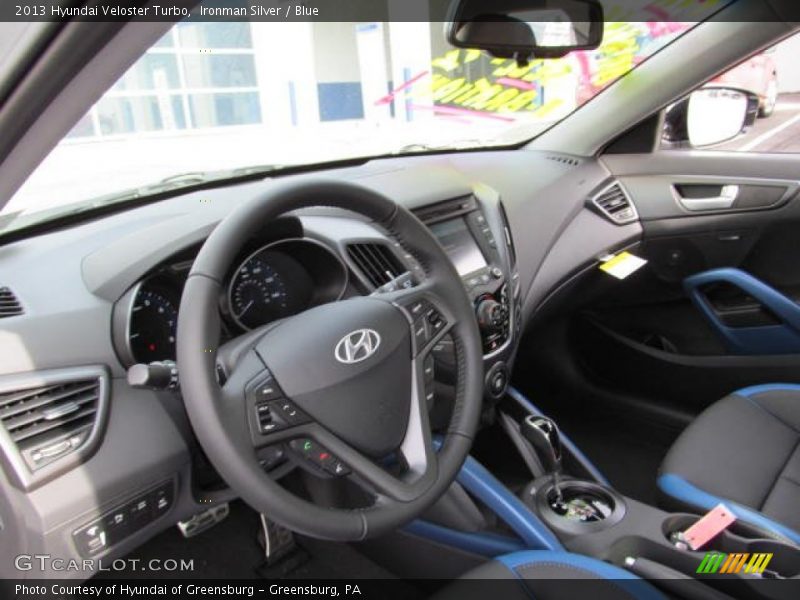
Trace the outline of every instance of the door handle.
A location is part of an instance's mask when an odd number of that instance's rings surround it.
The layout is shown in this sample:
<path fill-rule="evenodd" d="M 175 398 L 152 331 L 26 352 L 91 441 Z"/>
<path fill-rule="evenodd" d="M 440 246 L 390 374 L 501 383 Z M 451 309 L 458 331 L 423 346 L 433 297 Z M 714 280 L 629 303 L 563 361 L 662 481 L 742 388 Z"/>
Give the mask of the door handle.
<path fill-rule="evenodd" d="M 723 185 L 720 194 L 716 196 L 692 198 L 684 197 L 674 185 L 673 189 L 680 205 L 685 209 L 692 212 L 705 211 L 723 210 L 732 208 L 735 201 L 739 193 L 739 185 L 730 184 L 728 185 Z"/>

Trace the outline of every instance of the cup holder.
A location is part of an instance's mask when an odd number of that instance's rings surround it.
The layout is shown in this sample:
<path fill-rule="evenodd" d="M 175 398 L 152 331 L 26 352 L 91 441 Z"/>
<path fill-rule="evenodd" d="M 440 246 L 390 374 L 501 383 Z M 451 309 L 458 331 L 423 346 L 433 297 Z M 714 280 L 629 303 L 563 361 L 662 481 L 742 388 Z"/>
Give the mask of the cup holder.
<path fill-rule="evenodd" d="M 764 553 L 772 554 L 765 572 L 769 576 L 778 576 L 782 578 L 788 578 L 800 575 L 800 548 L 791 544 L 765 538 L 763 533 L 757 529 L 745 523 L 737 521 L 696 551 L 687 548 L 685 552 L 694 554 L 700 559 L 705 553 L 714 551 L 727 554 L 736 553 L 745 553 L 749 554 Z M 662 531 L 665 538 L 674 545 L 673 537 L 675 533 L 684 531 L 700 519 L 698 515 L 678 514 L 666 518 L 662 525 Z"/>
<path fill-rule="evenodd" d="M 730 544 L 730 538 L 749 540 L 767 540 L 764 532 L 744 522 L 736 521 L 727 528 L 727 529 L 717 536 L 713 538 L 702 548 L 697 551 L 702 551 L 708 549 L 713 549 L 724 551 L 726 549 L 716 547 L 720 544 Z M 662 527 L 663 534 L 668 541 L 673 542 L 673 534 L 684 531 L 697 522 L 701 517 L 696 515 L 686 514 L 674 514 L 664 520 Z M 734 548 L 732 551 L 741 551 Z M 781 542 L 777 541 L 775 542 L 781 545 Z M 782 544 L 787 546 L 792 547 L 788 544 Z"/>

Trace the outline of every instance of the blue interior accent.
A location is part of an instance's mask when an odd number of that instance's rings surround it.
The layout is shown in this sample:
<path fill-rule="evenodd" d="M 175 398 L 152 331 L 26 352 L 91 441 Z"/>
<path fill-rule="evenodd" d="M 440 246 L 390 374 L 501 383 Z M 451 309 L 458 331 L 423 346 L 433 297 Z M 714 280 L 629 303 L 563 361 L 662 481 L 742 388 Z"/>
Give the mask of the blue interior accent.
<path fill-rule="evenodd" d="M 457 480 L 469 493 L 481 501 L 509 526 L 524 542 L 525 547 L 539 549 L 562 550 L 563 546 L 549 528 L 516 496 L 477 461 L 470 456 L 466 461 L 459 474 Z"/>
<path fill-rule="evenodd" d="M 753 396 L 764 392 L 785 390 L 794 391 L 800 391 L 800 384 L 776 383 L 774 384 L 765 384 L 752 386 L 738 390 L 734 393 L 737 395 L 749 398 Z"/>
<path fill-rule="evenodd" d="M 583 466 L 596 481 L 604 485 L 610 486 L 609 482 L 595 466 L 565 434 L 561 432 L 561 438 L 562 444 Z M 530 413 L 536 415 L 544 415 L 544 413 L 537 407 L 523 394 L 514 387 L 509 387 L 507 393 L 508 395 Z"/>
<path fill-rule="evenodd" d="M 473 457 L 468 456 L 457 478 L 458 482 L 472 495 L 481 501 L 512 529 L 522 541 L 483 532 L 462 532 L 420 520 L 414 521 L 403 529 L 417 535 L 424 537 L 468 551 L 492 557 L 512 551 L 527 548 L 561 550 L 563 547 L 551 530 L 516 496 L 477 461 Z M 432 441 L 436 452 L 440 449 L 443 442 L 440 436 L 435 436 Z"/>
<path fill-rule="evenodd" d="M 712 325 L 731 352 L 747 355 L 768 354 L 800 353 L 800 305 L 760 280 L 741 270 L 733 268 L 723 268 L 706 271 L 689 277 L 684 280 L 684 287 L 690 298 Z M 730 327 L 724 324 L 704 293 L 700 289 L 706 285 L 723 282 L 735 286 L 756 300 L 783 322 L 776 325 L 750 327 Z"/>
<path fill-rule="evenodd" d="M 508 537 L 489 533 L 471 532 L 463 532 L 425 521 L 421 520 L 415 520 L 403 529 L 407 532 L 439 543 L 458 548 L 471 553 L 488 557 L 492 557 L 525 549 L 522 542 Z"/>
<path fill-rule="evenodd" d="M 635 575 L 623 569 L 593 558 L 567 552 L 541 551 L 524 551 L 496 558 L 519 578 L 518 569 L 539 563 L 560 564 L 592 573 L 598 577 L 614 582 L 634 598 L 645 600 L 665 600 L 664 596 L 648 583 Z"/>
<path fill-rule="evenodd" d="M 736 515 L 737 519 L 751 524 L 776 534 L 796 544 L 800 544 L 800 534 L 780 523 L 773 520 L 754 510 L 730 500 L 713 495 L 695 486 L 680 476 L 673 474 L 662 474 L 658 479 L 658 486 L 666 494 L 687 503 L 698 507 L 704 510 L 710 510 L 722 501 Z"/>

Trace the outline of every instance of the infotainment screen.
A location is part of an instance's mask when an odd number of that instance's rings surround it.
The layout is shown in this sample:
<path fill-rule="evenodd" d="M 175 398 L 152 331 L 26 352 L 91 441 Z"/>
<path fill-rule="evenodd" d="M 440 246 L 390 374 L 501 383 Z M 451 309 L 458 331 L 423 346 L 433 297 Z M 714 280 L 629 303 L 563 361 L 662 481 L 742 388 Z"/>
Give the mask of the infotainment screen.
<path fill-rule="evenodd" d="M 487 263 L 484 256 L 468 228 L 464 217 L 453 219 L 433 224 L 429 226 L 432 233 L 436 236 L 455 266 L 458 273 L 462 276 L 485 267 Z"/>

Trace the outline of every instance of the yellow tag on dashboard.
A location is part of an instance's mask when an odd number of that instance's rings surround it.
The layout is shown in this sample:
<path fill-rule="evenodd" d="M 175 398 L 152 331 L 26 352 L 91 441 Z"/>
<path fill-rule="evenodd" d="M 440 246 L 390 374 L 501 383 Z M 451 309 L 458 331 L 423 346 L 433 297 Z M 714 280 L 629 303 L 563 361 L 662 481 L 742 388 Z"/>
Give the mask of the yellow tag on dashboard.
<path fill-rule="evenodd" d="M 646 264 L 646 260 L 634 255 L 630 252 L 624 251 L 624 252 L 607 258 L 601 259 L 602 262 L 599 267 L 601 270 L 614 277 L 621 280 L 626 278 Z"/>

